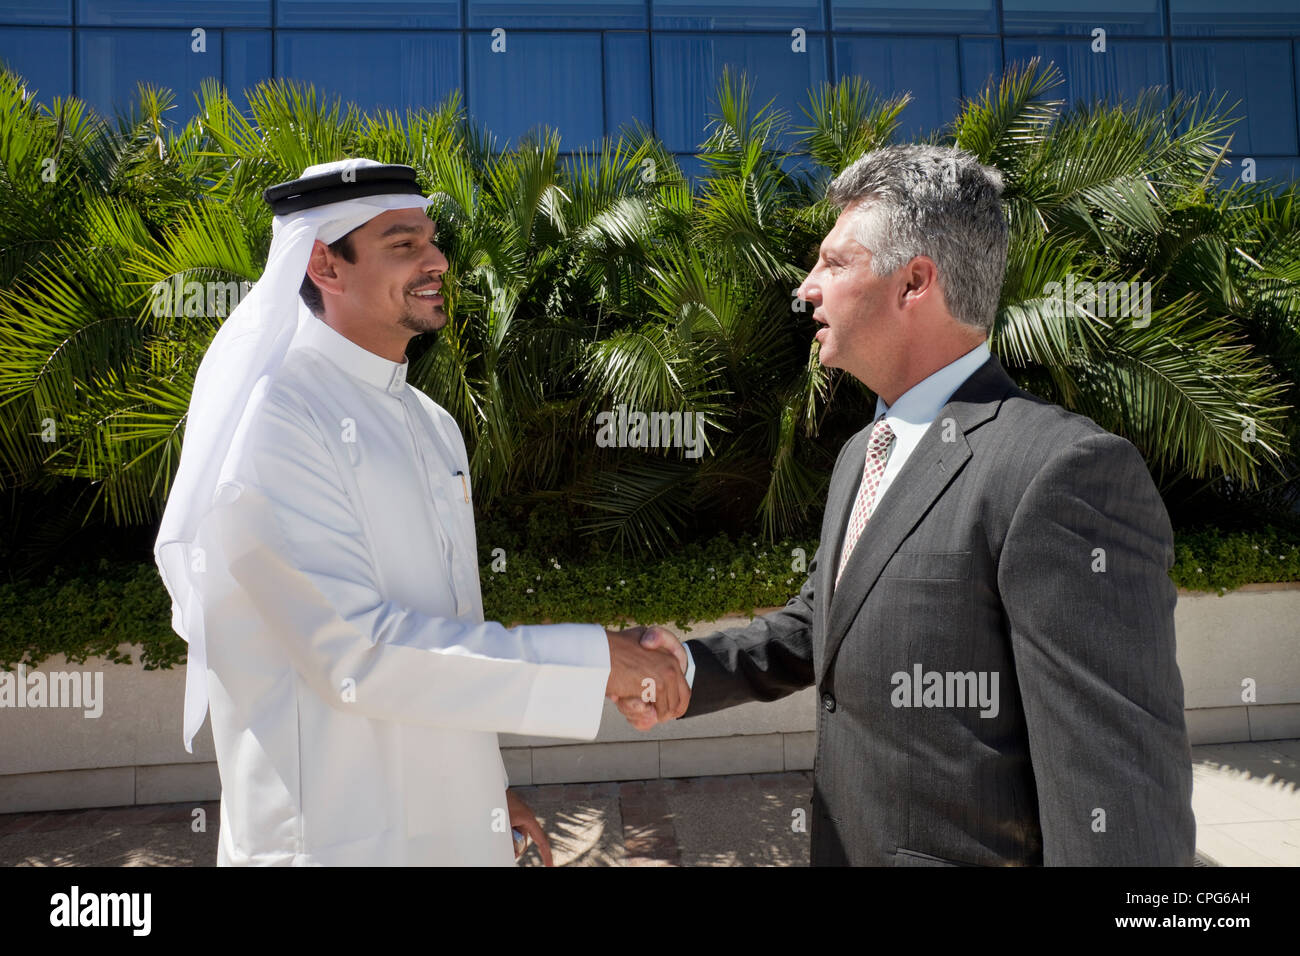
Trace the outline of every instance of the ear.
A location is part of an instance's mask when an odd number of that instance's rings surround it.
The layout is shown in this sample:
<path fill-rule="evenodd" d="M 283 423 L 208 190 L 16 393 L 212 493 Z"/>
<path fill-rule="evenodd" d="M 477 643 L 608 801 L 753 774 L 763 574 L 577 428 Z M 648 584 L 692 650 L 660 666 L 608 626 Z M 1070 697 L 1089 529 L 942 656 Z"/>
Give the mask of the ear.
<path fill-rule="evenodd" d="M 325 243 L 318 239 L 314 242 L 307 266 L 306 275 L 324 292 L 339 294 L 343 291 L 343 283 L 335 267 L 336 259 L 334 254 Z"/>
<path fill-rule="evenodd" d="M 902 284 L 899 291 L 900 297 L 899 305 L 904 308 L 918 304 L 934 296 L 938 288 L 937 267 L 933 260 L 926 256 L 916 256 L 901 269 Z"/>

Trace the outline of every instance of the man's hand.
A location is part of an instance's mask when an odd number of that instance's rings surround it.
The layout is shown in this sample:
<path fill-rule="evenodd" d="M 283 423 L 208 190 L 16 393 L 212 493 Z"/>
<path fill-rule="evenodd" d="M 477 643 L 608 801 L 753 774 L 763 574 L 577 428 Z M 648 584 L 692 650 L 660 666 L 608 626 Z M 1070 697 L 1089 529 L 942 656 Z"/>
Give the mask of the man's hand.
<path fill-rule="evenodd" d="M 549 841 L 532 811 L 511 789 L 506 791 L 509 820 L 512 829 L 517 829 L 525 835 L 525 840 L 515 845 L 515 858 L 518 859 L 527 848 L 527 839 L 531 837 L 536 844 L 545 866 L 553 866 L 553 858 Z"/>
<path fill-rule="evenodd" d="M 689 702 L 689 687 L 686 692 L 686 702 L 680 712 L 675 713 L 670 717 L 661 718 L 655 704 L 644 699 L 645 695 L 625 696 L 609 693 L 609 699 L 614 701 L 631 726 L 640 731 L 647 731 L 664 719 L 673 719 L 682 713 Z M 639 643 L 644 648 L 661 650 L 672 654 L 684 673 L 689 663 L 686 652 L 678 638 L 668 628 L 652 627 L 643 629 Z"/>
<path fill-rule="evenodd" d="M 643 706 L 655 722 L 674 719 L 684 713 L 689 703 L 690 692 L 683 676 L 688 664 L 685 651 L 669 631 L 667 641 L 656 635 L 664 629 L 638 628 L 621 632 L 607 631 L 611 657 L 611 672 L 605 696 L 620 702 L 628 698 Z M 642 722 L 649 718 L 642 715 Z"/>

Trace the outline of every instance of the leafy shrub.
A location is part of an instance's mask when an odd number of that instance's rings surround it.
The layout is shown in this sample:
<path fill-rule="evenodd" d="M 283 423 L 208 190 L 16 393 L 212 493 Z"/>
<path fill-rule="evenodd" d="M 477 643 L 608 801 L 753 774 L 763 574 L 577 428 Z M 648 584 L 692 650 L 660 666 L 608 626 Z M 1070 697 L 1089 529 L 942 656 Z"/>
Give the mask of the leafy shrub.
<path fill-rule="evenodd" d="M 772 546 L 752 537 L 734 541 L 723 536 L 683 546 L 672 556 L 657 559 L 549 554 L 521 546 L 519 536 L 509 537 L 508 521 L 502 521 L 499 530 L 480 537 L 480 572 L 486 619 L 518 623 L 592 621 L 611 626 L 658 623 L 684 628 L 687 624 L 784 604 L 800 587 L 817 542 L 809 540 L 786 540 Z M 0 584 L 0 668 L 24 661 L 32 666 L 60 652 L 76 664 L 96 655 L 121 664 L 132 661 L 118 646 L 139 643 L 144 669 L 166 668 L 184 662 L 185 644 L 170 628 L 170 602 L 152 563 L 101 560 L 91 571 L 56 572 L 40 583 Z M 1175 544 L 1176 562 L 1170 576 L 1178 586 L 1190 590 L 1223 592 L 1251 582 L 1300 581 L 1300 533 L 1276 528 L 1227 532 L 1212 528 L 1180 533 Z"/>

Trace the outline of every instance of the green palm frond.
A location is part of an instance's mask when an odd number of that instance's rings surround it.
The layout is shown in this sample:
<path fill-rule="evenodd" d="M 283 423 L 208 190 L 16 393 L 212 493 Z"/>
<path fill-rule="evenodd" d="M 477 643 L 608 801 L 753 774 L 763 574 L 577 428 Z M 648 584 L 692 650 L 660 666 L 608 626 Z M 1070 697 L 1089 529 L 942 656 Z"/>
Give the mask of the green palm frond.
<path fill-rule="evenodd" d="M 811 124 L 798 132 L 805 134 L 801 145 L 815 162 L 837 173 L 844 169 L 867 152 L 888 144 L 899 127 L 901 114 L 911 100 L 911 95 L 907 93 L 887 99 L 880 99 L 862 77 L 844 77 L 836 84 L 825 83 L 810 95 L 810 104 L 802 109 Z"/>
<path fill-rule="evenodd" d="M 949 133 L 954 145 L 975 155 L 981 162 L 1003 169 L 1013 177 L 1020 164 L 1020 152 L 1038 145 L 1059 114 L 1062 101 L 1046 100 L 1047 93 L 1064 83 L 1064 79 L 1054 64 L 1043 65 L 1036 58 L 1023 65 L 1014 64 L 1006 70 L 998 83 L 966 103 L 951 125 Z"/>
<path fill-rule="evenodd" d="M 592 478 L 590 489 L 575 497 L 592 515 L 579 524 L 581 531 L 606 537 L 616 550 L 633 553 L 663 554 L 680 541 L 679 531 L 689 514 L 689 484 L 693 467 L 669 459 L 648 457 L 623 463 L 617 470 L 598 471 Z"/>

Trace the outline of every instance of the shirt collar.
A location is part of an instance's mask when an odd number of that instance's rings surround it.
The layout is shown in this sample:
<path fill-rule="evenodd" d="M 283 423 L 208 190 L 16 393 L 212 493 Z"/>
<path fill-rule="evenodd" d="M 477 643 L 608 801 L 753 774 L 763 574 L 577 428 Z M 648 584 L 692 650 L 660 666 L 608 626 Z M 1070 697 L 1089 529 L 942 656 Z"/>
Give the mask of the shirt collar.
<path fill-rule="evenodd" d="M 345 372 L 379 389 L 391 392 L 399 392 L 405 385 L 409 360 L 404 359 L 401 363 L 395 363 L 362 347 L 343 335 L 315 316 L 308 316 L 303 319 L 295 336 L 294 345 L 307 347 L 316 350 Z"/>
<path fill-rule="evenodd" d="M 914 438 L 918 441 L 953 394 L 970 376 L 990 358 L 991 353 L 987 342 L 983 342 L 972 350 L 915 385 L 901 396 L 892 406 L 887 406 L 881 398 L 877 397 L 876 418 L 885 417 L 894 433 L 901 439 Z"/>

